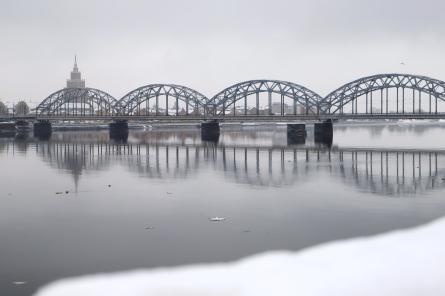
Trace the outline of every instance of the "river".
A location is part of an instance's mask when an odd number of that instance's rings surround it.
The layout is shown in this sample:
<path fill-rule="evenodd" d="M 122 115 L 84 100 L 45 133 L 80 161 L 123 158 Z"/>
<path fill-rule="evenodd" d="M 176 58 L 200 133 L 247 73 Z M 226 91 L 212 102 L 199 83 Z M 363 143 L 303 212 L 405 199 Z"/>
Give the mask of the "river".
<path fill-rule="evenodd" d="M 107 131 L 54 132 L 50 139 L 40 140 L 27 135 L 0 138 L 0 295 L 30 295 L 41 285 L 60 278 L 94 273 L 208 262 L 223 262 L 270 250 L 299 250 L 333 240 L 372 235 L 423 224 L 445 215 L 445 124 L 436 122 L 403 122 L 396 124 L 338 124 L 334 126 L 334 140 L 331 147 L 313 142 L 310 129 L 306 143 L 289 144 L 283 127 L 232 127 L 223 129 L 217 141 L 202 141 L 199 130 L 194 128 L 160 129 L 145 131 L 131 131 L 126 142 L 111 140 Z"/>

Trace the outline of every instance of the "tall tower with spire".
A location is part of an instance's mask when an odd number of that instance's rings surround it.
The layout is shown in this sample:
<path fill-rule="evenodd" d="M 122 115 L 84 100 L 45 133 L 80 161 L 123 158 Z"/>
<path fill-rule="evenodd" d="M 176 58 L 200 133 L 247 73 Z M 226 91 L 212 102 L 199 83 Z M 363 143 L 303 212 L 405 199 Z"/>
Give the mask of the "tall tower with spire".
<path fill-rule="evenodd" d="M 85 80 L 82 80 L 81 77 L 81 71 L 80 73 L 77 64 L 77 55 L 75 55 L 74 64 L 73 70 L 71 71 L 71 75 L 70 79 L 67 80 L 67 88 L 85 88 Z"/>

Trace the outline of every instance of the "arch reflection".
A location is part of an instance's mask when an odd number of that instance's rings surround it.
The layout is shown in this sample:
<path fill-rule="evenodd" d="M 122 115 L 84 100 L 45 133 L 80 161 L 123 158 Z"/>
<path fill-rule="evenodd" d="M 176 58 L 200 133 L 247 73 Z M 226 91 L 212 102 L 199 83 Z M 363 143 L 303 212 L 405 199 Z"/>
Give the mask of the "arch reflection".
<path fill-rule="evenodd" d="M 71 174 L 76 185 L 84 174 L 106 170 L 116 164 L 138 176 L 151 179 L 186 179 L 194 176 L 200 171 L 208 170 L 215 171 L 228 181 L 253 186 L 276 187 L 302 185 L 310 179 L 323 174 L 354 188 L 358 191 L 368 192 L 388 196 L 414 196 L 424 194 L 434 190 L 442 190 L 445 186 L 445 151 L 439 150 L 354 149 L 350 148 L 340 148 L 328 149 L 323 147 L 309 146 L 258 147 L 235 145 L 225 145 L 219 146 L 214 143 L 146 143 L 142 144 L 101 142 L 92 143 L 86 142 L 68 142 L 62 141 L 39 142 L 25 141 L 4 143 L 0 144 L 0 153 L 12 153 L 17 150 L 21 153 L 34 152 L 52 168 Z"/>

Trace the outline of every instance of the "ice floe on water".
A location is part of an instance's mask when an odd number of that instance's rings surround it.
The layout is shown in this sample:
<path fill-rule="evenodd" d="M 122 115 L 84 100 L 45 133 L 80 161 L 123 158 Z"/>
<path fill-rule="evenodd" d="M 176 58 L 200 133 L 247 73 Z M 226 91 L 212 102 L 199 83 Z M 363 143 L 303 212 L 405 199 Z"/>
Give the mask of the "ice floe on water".
<path fill-rule="evenodd" d="M 214 222 L 220 222 L 225 221 L 225 218 L 223 217 L 213 217 L 208 219 L 211 221 Z"/>
<path fill-rule="evenodd" d="M 221 263 L 149 270 L 141 270 L 110 274 L 104 274 L 61 280 L 49 285 L 35 295 L 42 296 L 77 296 L 122 295 L 131 296 L 176 295 L 207 295 L 256 295 L 376 295 L 445 295 L 445 218 L 427 225 L 407 230 L 393 232 L 372 237 L 351 239 L 343 241 L 333 242 L 310 248 L 300 252 L 278 251 L 257 255 L 231 263 Z"/>
<path fill-rule="evenodd" d="M 28 282 L 24 281 L 14 281 L 13 284 L 16 285 L 24 285 Z"/>

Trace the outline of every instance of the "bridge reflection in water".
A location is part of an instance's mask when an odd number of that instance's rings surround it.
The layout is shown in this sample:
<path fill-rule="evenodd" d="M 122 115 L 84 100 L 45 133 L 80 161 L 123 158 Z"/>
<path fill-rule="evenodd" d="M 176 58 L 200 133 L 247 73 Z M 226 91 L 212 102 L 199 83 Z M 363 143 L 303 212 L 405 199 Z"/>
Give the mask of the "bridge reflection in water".
<path fill-rule="evenodd" d="M 135 174 L 142 177 L 160 179 L 183 179 L 195 176 L 201 171 L 210 170 L 223 175 L 228 181 L 256 186 L 293 186 L 304 183 L 316 174 L 326 174 L 336 180 L 361 191 L 390 196 L 413 196 L 421 195 L 433 190 L 442 190 L 445 186 L 445 150 L 401 150 L 379 149 L 327 148 L 320 146 L 278 146 L 256 145 L 252 146 L 232 145 L 218 145 L 214 143 L 189 141 L 185 139 L 149 142 L 141 144 L 127 144 L 111 143 L 107 141 L 97 142 L 79 141 L 71 142 L 54 140 L 47 142 L 21 141 L 3 143 L 0 147 L 0 153 L 28 152 L 33 151 L 53 168 L 67 172 L 73 175 L 76 185 L 84 172 L 107 170 L 112 165 L 118 164 Z"/>

